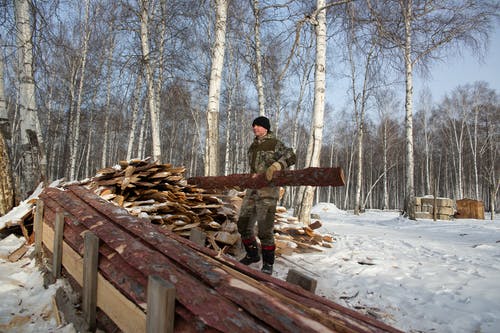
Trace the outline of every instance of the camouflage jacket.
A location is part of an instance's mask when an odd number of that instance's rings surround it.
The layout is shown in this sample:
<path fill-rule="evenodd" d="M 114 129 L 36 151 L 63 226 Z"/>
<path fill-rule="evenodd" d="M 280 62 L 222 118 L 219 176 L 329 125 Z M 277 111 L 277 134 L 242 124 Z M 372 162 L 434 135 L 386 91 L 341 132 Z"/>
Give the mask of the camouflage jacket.
<path fill-rule="evenodd" d="M 296 163 L 296 156 L 292 149 L 284 145 L 280 140 L 276 139 L 274 132 L 269 131 L 267 135 L 262 138 L 255 138 L 248 150 L 248 157 L 250 165 L 250 173 L 264 173 L 269 166 L 275 162 L 279 162 L 283 170 Z"/>

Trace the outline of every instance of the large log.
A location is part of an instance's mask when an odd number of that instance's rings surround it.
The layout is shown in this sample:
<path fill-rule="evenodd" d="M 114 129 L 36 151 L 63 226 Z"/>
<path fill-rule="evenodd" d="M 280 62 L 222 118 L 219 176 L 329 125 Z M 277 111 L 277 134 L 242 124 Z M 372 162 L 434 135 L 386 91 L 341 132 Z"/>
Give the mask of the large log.
<path fill-rule="evenodd" d="M 297 170 L 286 170 L 275 172 L 272 181 L 268 182 L 263 174 L 234 174 L 225 176 L 194 177 L 187 179 L 188 183 L 206 189 L 225 189 L 237 187 L 244 188 L 257 189 L 269 186 L 300 186 L 304 185 L 317 186 L 344 186 L 345 184 L 343 171 L 341 167 L 331 168 L 310 167 L 305 169 Z"/>

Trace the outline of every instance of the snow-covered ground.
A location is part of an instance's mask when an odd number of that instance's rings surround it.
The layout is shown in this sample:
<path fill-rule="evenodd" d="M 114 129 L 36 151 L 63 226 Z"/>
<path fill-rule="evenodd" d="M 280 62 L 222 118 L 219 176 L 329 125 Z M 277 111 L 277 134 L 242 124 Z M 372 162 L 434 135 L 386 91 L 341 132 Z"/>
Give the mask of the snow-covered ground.
<path fill-rule="evenodd" d="M 28 252 L 21 260 L 12 263 L 8 260 L 1 258 L 7 256 L 20 246 L 24 241 L 23 237 L 18 238 L 14 235 L 9 235 L 0 242 L 0 332 L 18 333 L 41 332 L 74 333 L 75 331 L 72 324 L 61 325 L 57 325 L 56 312 L 54 307 L 53 298 L 57 289 L 64 284 L 64 280 L 59 280 L 45 289 L 44 286 L 42 273 L 36 265 L 35 260 L 31 260 Z M 30 252 L 34 251 L 32 246 Z"/>
<path fill-rule="evenodd" d="M 375 315 L 381 320 L 406 332 L 470 332 L 493 333 L 500 332 L 500 221 L 466 219 L 450 221 L 417 220 L 413 221 L 400 216 L 397 212 L 370 211 L 358 216 L 339 210 L 332 204 L 318 204 L 312 211 L 320 216 L 324 226 L 319 231 L 336 234 L 336 240 L 333 248 L 318 254 L 295 254 L 278 260 L 278 276 L 284 279 L 290 263 L 296 263 L 304 272 L 318 281 L 316 293 L 345 306 Z"/>
<path fill-rule="evenodd" d="M 314 207 L 313 212 L 320 215 L 323 226 L 319 232 L 335 234 L 336 240 L 332 248 L 319 253 L 295 254 L 277 259 L 274 276 L 285 279 L 289 268 L 294 268 L 316 279 L 318 283 L 316 293 L 343 305 L 374 316 L 387 323 L 406 332 L 470 332 L 493 333 L 500 332 L 500 220 L 470 220 L 440 221 L 424 220 L 412 221 L 402 217 L 396 212 L 370 211 L 358 216 L 339 210 L 333 204 L 320 204 Z M 72 325 L 58 327 L 52 307 L 52 298 L 59 283 L 44 290 L 41 274 L 29 258 L 24 258 L 14 264 L 0 258 L 0 332 L 74 332 Z M 0 244 L 0 252 L 5 251 L 8 243 L 6 238 Z"/>

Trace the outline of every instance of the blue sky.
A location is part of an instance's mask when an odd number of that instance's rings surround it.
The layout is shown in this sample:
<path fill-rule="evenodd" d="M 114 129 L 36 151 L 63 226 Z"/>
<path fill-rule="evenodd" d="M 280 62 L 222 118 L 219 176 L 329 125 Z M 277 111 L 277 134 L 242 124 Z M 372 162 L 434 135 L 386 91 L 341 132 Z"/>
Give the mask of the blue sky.
<path fill-rule="evenodd" d="M 472 55 L 467 49 L 461 56 L 450 57 L 446 60 L 442 62 L 436 63 L 431 67 L 432 76 L 425 81 L 417 76 L 414 79 L 414 97 L 416 102 L 423 87 L 426 86 L 430 88 L 434 101 L 439 102 L 445 94 L 450 92 L 458 86 L 477 81 L 485 81 L 489 83 L 490 88 L 496 90 L 500 95 L 500 27 L 497 27 L 491 36 L 488 48 L 482 63 L 476 55 Z"/>

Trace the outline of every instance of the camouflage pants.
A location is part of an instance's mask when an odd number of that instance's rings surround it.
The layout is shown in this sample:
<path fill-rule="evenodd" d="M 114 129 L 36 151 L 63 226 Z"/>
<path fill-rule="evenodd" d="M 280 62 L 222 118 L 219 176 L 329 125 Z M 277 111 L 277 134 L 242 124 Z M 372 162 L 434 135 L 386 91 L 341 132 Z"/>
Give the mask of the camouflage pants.
<path fill-rule="evenodd" d="M 256 190 L 249 190 L 242 203 L 238 223 L 238 230 L 243 240 L 255 238 L 255 225 L 257 222 L 258 236 L 262 245 L 263 246 L 274 246 L 274 224 L 276 207 L 279 194 L 279 188 L 275 187 Z"/>

